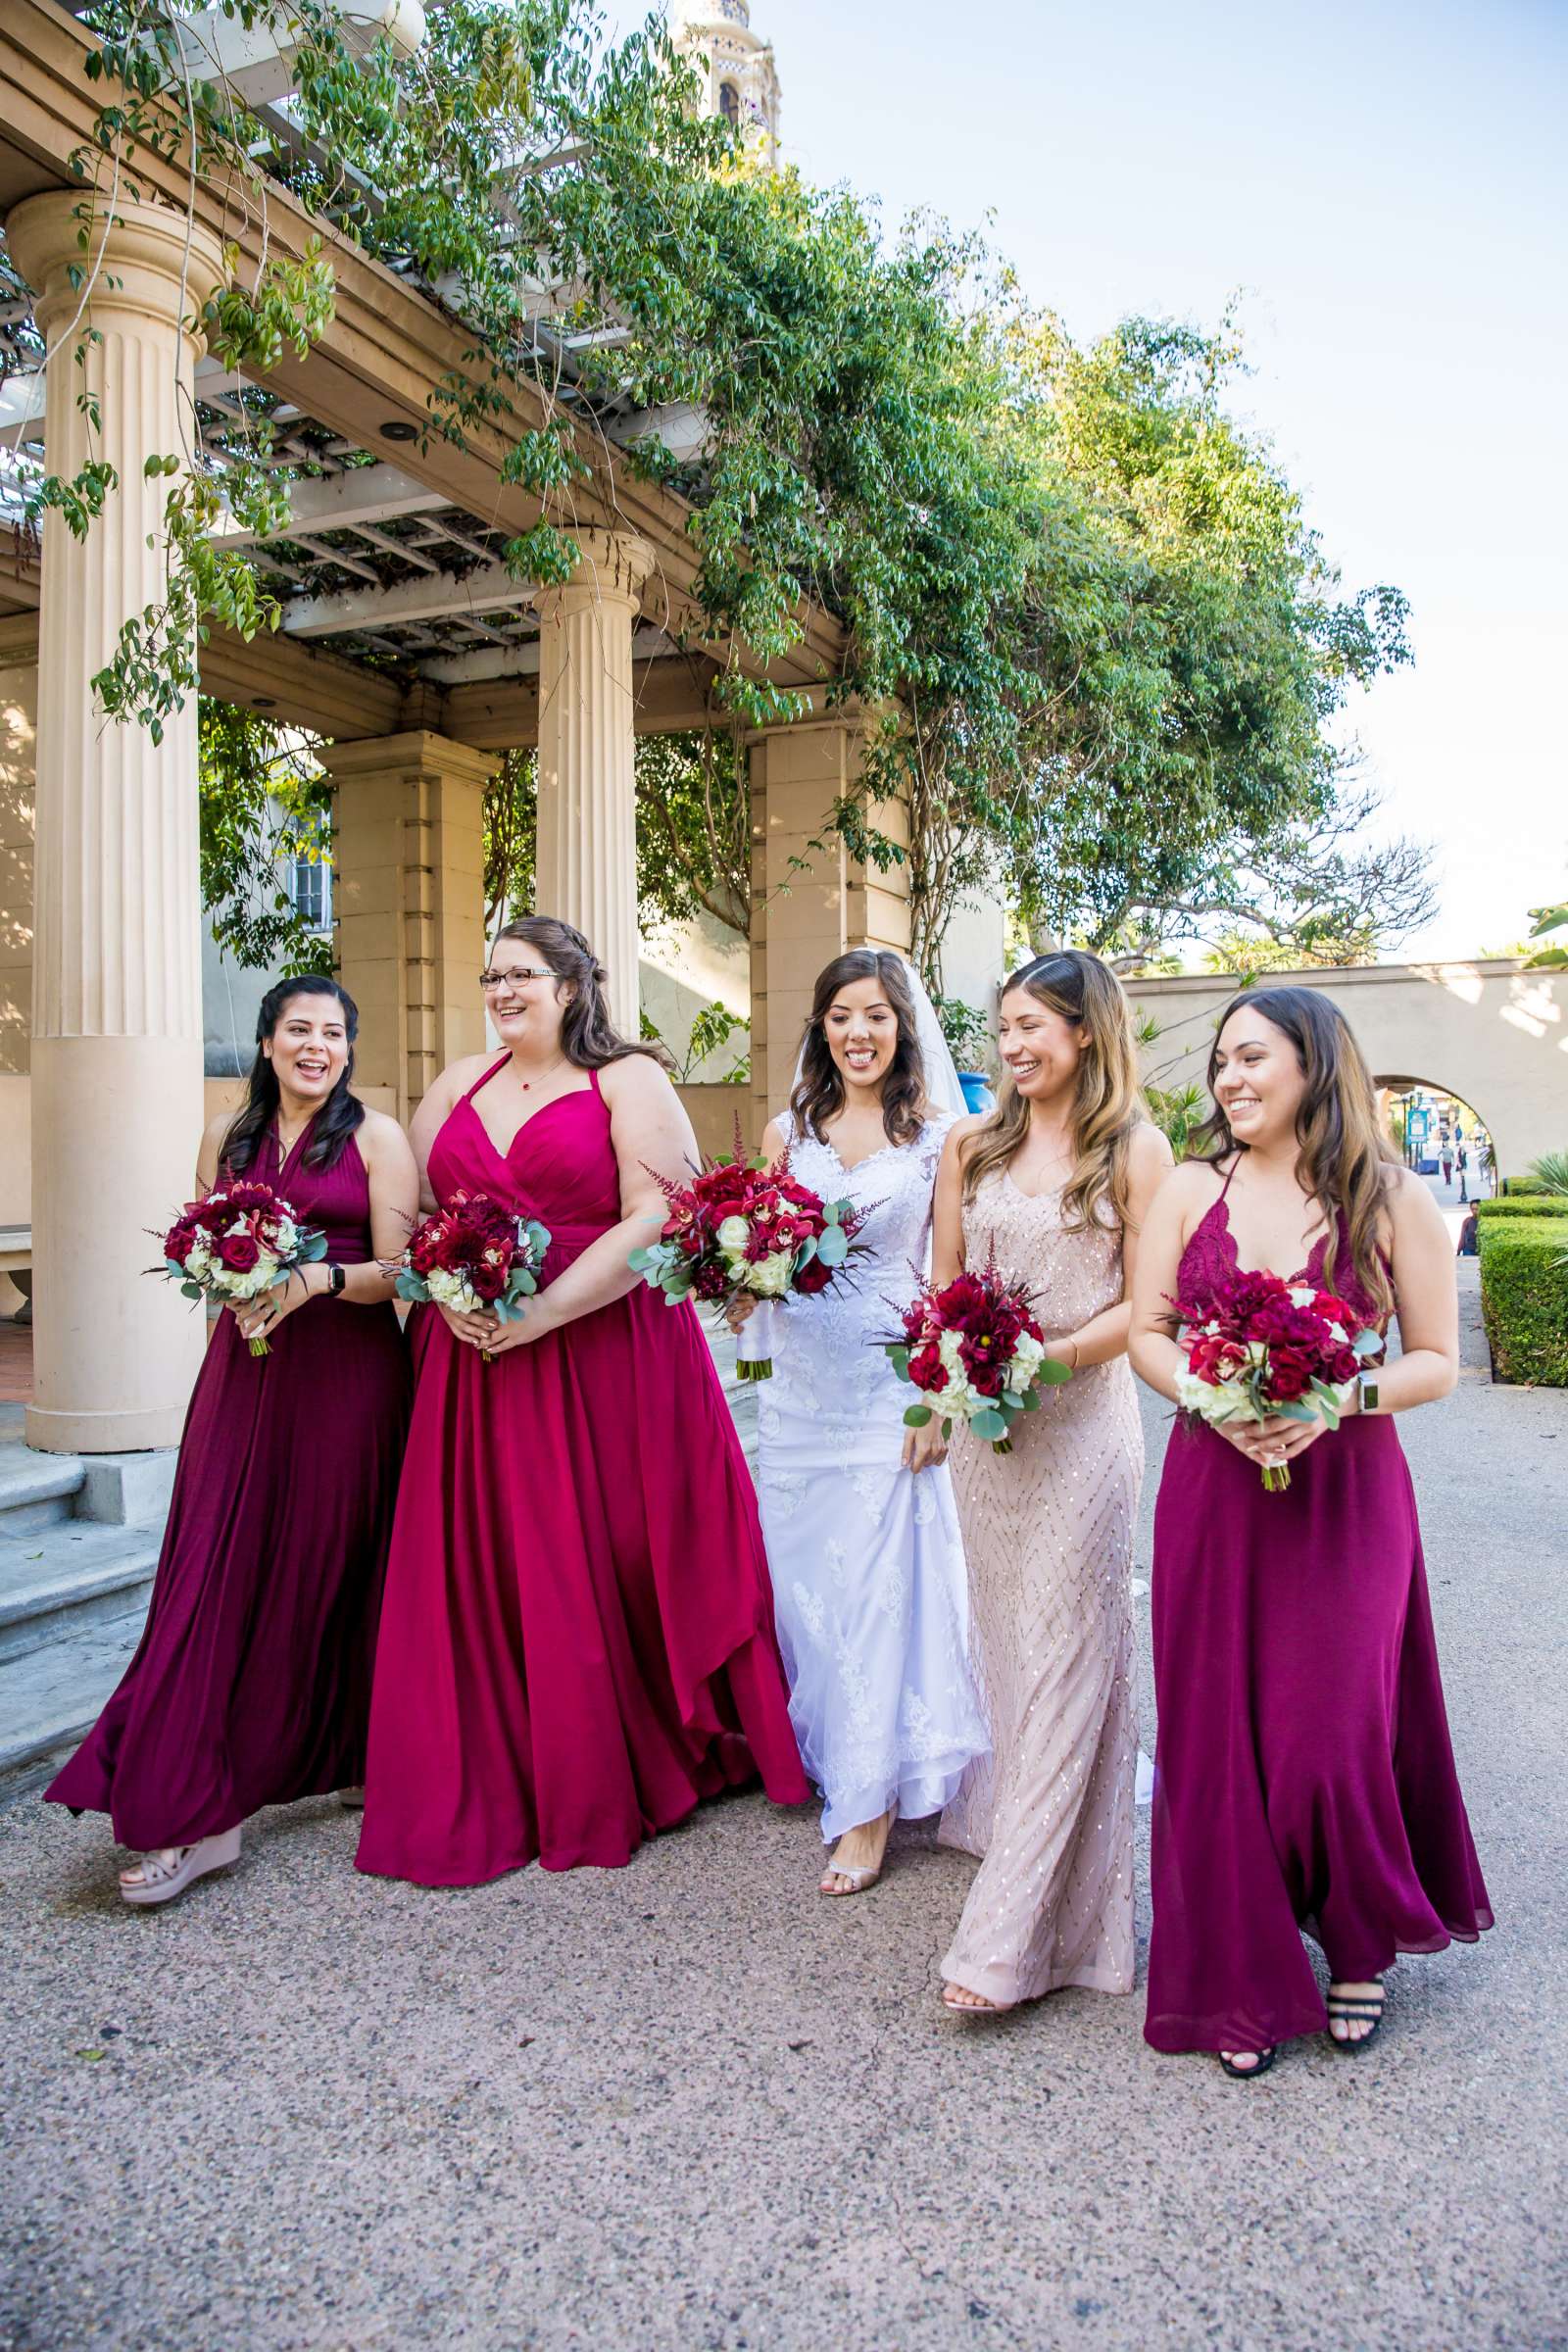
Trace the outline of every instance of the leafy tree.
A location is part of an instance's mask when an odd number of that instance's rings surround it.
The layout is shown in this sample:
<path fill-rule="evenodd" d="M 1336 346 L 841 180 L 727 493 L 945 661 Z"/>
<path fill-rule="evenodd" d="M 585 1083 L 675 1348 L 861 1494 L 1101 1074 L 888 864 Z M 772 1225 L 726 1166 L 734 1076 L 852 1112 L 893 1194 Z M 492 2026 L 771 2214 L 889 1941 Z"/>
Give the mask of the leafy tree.
<path fill-rule="evenodd" d="M 284 868 L 294 858 L 322 859 L 329 854 L 329 791 L 300 738 L 286 734 L 260 714 L 203 697 L 199 709 L 199 835 L 202 901 L 219 946 L 241 967 L 291 976 L 333 969 L 331 940 L 309 930 L 297 912 Z"/>
<path fill-rule="evenodd" d="M 1057 482 L 1059 528 L 1044 537 L 1035 607 L 1036 672 L 1053 690 L 1032 714 L 1030 789 L 1013 809 L 1009 842 L 1014 882 L 1027 916 L 1098 947 L 1130 932 L 1146 954 L 1221 913 L 1304 945 L 1315 934 L 1344 946 L 1397 889 L 1400 915 L 1419 919 L 1424 853 L 1404 842 L 1370 864 L 1351 846 L 1371 808 L 1365 796 L 1340 799 L 1351 759 L 1331 732 L 1350 689 L 1406 658 L 1403 597 L 1387 587 L 1345 598 L 1269 450 L 1235 424 L 1223 404 L 1241 368 L 1240 345 L 1228 323 L 1216 336 L 1160 321 L 1133 320 L 1083 352 L 1050 319 L 1018 326 L 1024 419 L 1045 477 Z"/>
<path fill-rule="evenodd" d="M 485 929 L 487 941 L 493 942 L 500 928 L 508 921 L 532 910 L 534 905 L 537 798 L 537 760 L 532 751 L 509 750 L 483 793 Z"/>
<path fill-rule="evenodd" d="M 741 754 L 731 735 L 715 731 L 641 737 L 636 745 L 638 892 L 642 920 L 681 923 L 706 910 L 745 937 L 750 921 L 749 824 Z M 484 795 L 486 934 L 492 937 L 504 921 L 533 908 L 536 885 L 537 758 L 532 750 L 509 751 Z"/>
<path fill-rule="evenodd" d="M 977 242 L 924 218 L 889 239 L 854 198 L 750 163 L 728 127 L 699 115 L 695 81 L 657 22 L 608 49 L 585 0 L 429 0 L 425 45 L 401 64 L 383 44 L 357 59 L 327 0 L 219 0 L 227 15 L 282 28 L 297 47 L 288 143 L 221 87 L 184 85 L 172 0 L 98 0 L 101 163 L 133 187 L 137 156 L 154 145 L 265 207 L 270 177 L 285 179 L 333 224 L 446 300 L 469 337 L 464 366 L 433 394 L 428 430 L 461 440 L 484 423 L 508 438 L 504 476 L 532 497 L 538 517 L 506 551 L 518 576 L 557 581 L 575 567 L 574 503 L 606 429 L 632 436 L 631 465 L 686 494 L 698 565 L 693 641 L 728 648 L 716 701 L 738 722 L 779 724 L 799 707 L 758 668 L 800 645 L 808 598 L 842 618 L 850 650 L 830 693 L 878 713 L 864 778 L 824 820 L 872 862 L 908 861 L 917 954 L 938 982 L 942 931 L 967 892 L 1002 888 L 1034 927 L 1150 952 L 1212 915 L 1355 953 L 1386 921 L 1387 885 L 1346 840 L 1348 759 L 1333 730 L 1349 691 L 1405 657 L 1403 600 L 1390 587 L 1345 596 L 1275 460 L 1226 405 L 1242 363 L 1237 335 L 1140 319 L 1080 350 L 1052 317 L 1031 312 Z M 241 559 L 207 540 L 219 485 L 266 537 L 285 487 L 269 450 L 264 397 L 214 463 L 175 476 L 166 513 L 169 598 L 129 626 L 99 685 L 106 707 L 156 727 L 191 687 L 199 632 L 215 620 L 250 631 L 278 617 Z M 739 929 L 749 912 L 749 849 L 743 767 L 724 732 L 643 755 L 640 887 L 649 906 L 705 907 Z M 255 380 L 288 342 L 303 351 L 330 315 L 330 261 L 318 250 L 212 305 L 210 345 Z M 517 765 L 493 797 L 491 905 L 526 892 L 531 778 Z M 707 420 L 696 457 L 681 465 L 638 416 L 680 401 Z M 114 485 L 95 476 L 35 489 L 83 530 Z M 874 807 L 891 796 L 908 804 L 908 852 L 878 831 Z M 524 379 L 544 414 L 523 416 Z"/>

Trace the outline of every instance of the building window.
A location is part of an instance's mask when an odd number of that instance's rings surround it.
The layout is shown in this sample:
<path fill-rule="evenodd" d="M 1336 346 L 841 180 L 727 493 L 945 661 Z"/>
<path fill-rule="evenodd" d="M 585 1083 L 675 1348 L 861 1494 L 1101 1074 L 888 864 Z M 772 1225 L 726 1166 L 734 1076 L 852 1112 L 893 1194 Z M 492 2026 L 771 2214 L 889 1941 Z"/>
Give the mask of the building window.
<path fill-rule="evenodd" d="M 290 892 L 295 914 L 308 931 L 319 935 L 329 933 L 332 925 L 331 901 L 331 868 L 328 859 L 296 857 L 291 859 Z"/>
<path fill-rule="evenodd" d="M 738 125 L 740 118 L 740 100 L 738 90 L 733 82 L 726 80 L 720 86 L 718 95 L 720 112 L 724 120 L 733 126 Z"/>

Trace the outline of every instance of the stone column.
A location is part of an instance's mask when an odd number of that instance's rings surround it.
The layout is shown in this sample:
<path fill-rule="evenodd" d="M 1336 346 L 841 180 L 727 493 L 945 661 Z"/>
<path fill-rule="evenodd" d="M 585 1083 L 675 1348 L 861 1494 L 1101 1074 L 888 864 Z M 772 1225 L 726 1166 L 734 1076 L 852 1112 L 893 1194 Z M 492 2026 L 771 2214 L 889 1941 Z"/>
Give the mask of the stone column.
<path fill-rule="evenodd" d="M 151 1238 L 190 1194 L 203 1114 L 195 701 L 167 722 L 160 745 L 140 723 L 104 723 L 90 682 L 113 655 L 122 619 L 165 598 L 164 509 L 171 479 L 143 477 L 144 460 L 191 447 L 193 368 L 203 344 L 192 323 L 223 279 L 219 240 L 174 211 L 131 201 L 92 217 L 85 251 L 77 238 L 90 194 L 40 194 L 13 208 L 6 224 L 12 260 L 35 291 L 35 321 L 53 349 L 47 382 L 46 446 L 50 470 L 71 478 L 91 455 L 114 466 L 120 485 L 79 543 L 55 514 L 46 520 L 39 647 L 32 1041 L 32 1204 L 35 1289 L 34 1397 L 25 1422 L 29 1445 L 57 1451 L 120 1451 L 174 1445 L 204 1342 L 203 1322 L 170 1284 L 143 1279 L 158 1253 Z M 97 395 L 102 423 L 94 430 L 77 406 L 83 389 Z"/>
<path fill-rule="evenodd" d="M 321 757 L 334 785 L 333 860 L 340 977 L 360 1009 L 357 1083 L 366 1088 L 391 1090 L 398 1117 L 406 1119 L 447 1062 L 485 1048 L 484 1016 L 477 978 L 487 958 L 484 926 L 483 792 L 500 760 L 425 729 L 332 746 Z"/>
<path fill-rule="evenodd" d="M 852 858 L 843 840 L 826 829 L 835 804 L 854 790 L 860 771 L 863 721 L 853 715 L 825 714 L 749 737 L 753 854 L 752 978 L 753 1126 L 757 1137 L 786 1102 L 816 977 L 826 963 L 850 947 L 868 945 L 907 953 L 911 937 L 906 866 L 893 865 L 884 871 Z M 907 813 L 900 804 L 878 803 L 869 813 L 877 830 L 897 842 L 907 842 Z"/>
<path fill-rule="evenodd" d="M 541 641 L 536 909 L 570 922 L 585 934 L 608 972 L 612 1018 L 622 1035 L 635 1039 L 639 1024 L 632 639 L 642 585 L 654 564 L 653 550 L 630 535 L 586 531 L 576 533 L 583 560 L 569 584 L 541 592 L 538 602 Z"/>

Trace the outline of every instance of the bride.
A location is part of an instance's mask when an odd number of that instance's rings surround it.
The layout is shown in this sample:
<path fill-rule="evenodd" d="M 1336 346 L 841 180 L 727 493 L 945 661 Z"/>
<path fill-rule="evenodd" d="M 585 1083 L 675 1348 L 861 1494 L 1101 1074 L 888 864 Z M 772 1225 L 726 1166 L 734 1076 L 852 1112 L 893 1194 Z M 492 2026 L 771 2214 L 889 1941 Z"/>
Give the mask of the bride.
<path fill-rule="evenodd" d="M 819 974 L 789 1107 L 763 1134 L 769 1156 L 788 1150 L 793 1173 L 827 1200 L 850 1198 L 864 1217 L 851 1281 L 765 1310 L 778 1316 L 773 1380 L 759 1389 L 760 1506 L 794 1727 L 808 1773 L 824 1795 L 823 1840 L 836 1843 L 820 1885 L 825 1895 L 858 1894 L 878 1880 L 893 1820 L 938 1814 L 954 1796 L 968 1762 L 989 1746 L 967 1666 L 966 1572 L 938 1423 L 906 1431 L 902 1417 L 909 1397 L 876 1342 L 893 1337 L 928 1260 L 933 1186 L 945 1136 L 963 1103 L 953 1064 L 919 979 L 898 955 L 860 948 L 838 956 Z M 755 1302 L 740 1299 L 730 1313 L 739 1331 Z"/>

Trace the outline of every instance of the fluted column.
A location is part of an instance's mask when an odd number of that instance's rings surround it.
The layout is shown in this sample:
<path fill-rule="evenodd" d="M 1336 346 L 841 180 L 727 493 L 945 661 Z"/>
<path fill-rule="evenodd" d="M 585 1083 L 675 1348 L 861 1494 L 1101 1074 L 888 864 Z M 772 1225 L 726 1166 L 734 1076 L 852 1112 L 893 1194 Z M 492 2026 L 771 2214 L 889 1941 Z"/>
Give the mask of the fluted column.
<path fill-rule="evenodd" d="M 32 1200 L 35 1297 L 34 1401 L 27 1414 L 27 1443 L 56 1451 L 120 1451 L 175 1444 L 203 1344 L 202 1322 L 172 1286 L 143 1278 L 158 1253 L 150 1238 L 190 1191 L 203 1108 L 195 702 L 167 721 L 160 745 L 139 722 L 105 723 L 90 682 L 113 656 L 122 619 L 164 600 L 163 512 L 172 479 L 143 477 L 146 458 L 188 448 L 194 435 L 193 368 L 202 341 L 191 325 L 224 274 L 218 240 L 174 211 L 134 202 L 91 218 L 85 252 L 79 240 L 84 196 L 80 192 L 38 195 L 14 208 L 5 223 L 12 259 L 35 292 L 35 322 L 50 344 L 45 443 L 51 471 L 70 478 L 93 456 L 114 466 L 120 484 L 80 542 L 54 514 L 45 522 L 39 651 L 32 1042 Z M 77 404 L 84 390 L 96 395 L 101 422 L 93 428 Z"/>
<path fill-rule="evenodd" d="M 583 559 L 569 584 L 545 591 L 538 600 L 541 634 L 536 907 L 581 929 L 608 971 L 612 1017 L 623 1035 L 636 1038 L 639 1020 L 632 635 L 643 583 L 653 565 L 653 550 L 630 535 L 586 531 L 576 533 Z"/>

